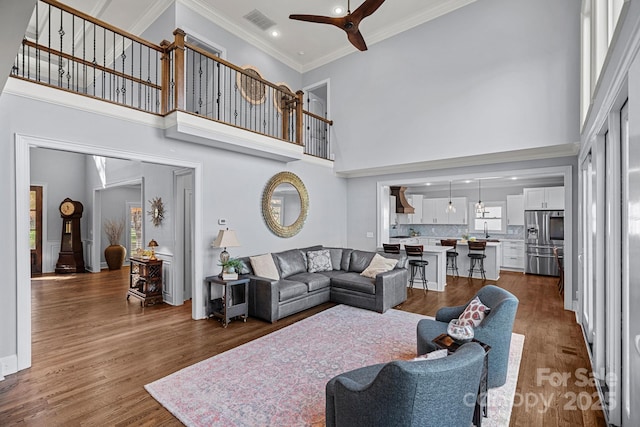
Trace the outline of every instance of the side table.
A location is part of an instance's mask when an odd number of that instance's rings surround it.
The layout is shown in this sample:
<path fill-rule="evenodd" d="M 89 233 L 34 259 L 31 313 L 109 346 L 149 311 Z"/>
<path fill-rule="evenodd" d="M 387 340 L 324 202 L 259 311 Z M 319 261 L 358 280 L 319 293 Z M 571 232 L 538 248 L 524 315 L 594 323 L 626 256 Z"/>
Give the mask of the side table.
<path fill-rule="evenodd" d="M 235 317 L 241 317 L 245 323 L 248 315 L 249 278 L 241 278 L 233 280 L 224 280 L 218 276 L 210 276 L 205 279 L 209 284 L 208 316 L 221 319 L 223 327 L 227 327 L 231 319 Z M 213 289 L 217 286 L 223 286 L 223 294 L 222 298 L 212 299 Z"/>
<path fill-rule="evenodd" d="M 481 426 L 482 417 L 487 417 L 487 382 L 488 360 L 487 355 L 491 348 L 492 347 L 476 339 L 470 340 L 479 344 L 483 347 L 485 354 L 483 368 L 481 375 L 480 384 L 473 417 L 473 424 L 477 427 Z M 447 334 L 441 334 L 432 340 L 436 347 L 443 349 L 447 349 L 449 354 L 453 353 L 464 344 L 455 340 Z"/>

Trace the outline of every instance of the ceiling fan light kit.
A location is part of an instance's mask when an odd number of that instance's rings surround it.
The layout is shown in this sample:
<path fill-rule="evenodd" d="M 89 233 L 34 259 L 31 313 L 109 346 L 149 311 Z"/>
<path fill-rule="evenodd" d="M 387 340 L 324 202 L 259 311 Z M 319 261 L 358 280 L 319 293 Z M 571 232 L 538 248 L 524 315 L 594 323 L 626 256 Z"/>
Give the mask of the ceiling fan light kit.
<path fill-rule="evenodd" d="M 295 20 L 333 25 L 344 30 L 347 34 L 348 39 L 355 47 L 361 51 L 367 50 L 367 45 L 361 33 L 358 28 L 361 20 L 374 13 L 382 4 L 386 0 L 366 0 L 351 14 L 350 5 L 348 0 L 347 15 L 340 17 L 332 17 L 316 15 L 291 14 L 289 18 Z"/>

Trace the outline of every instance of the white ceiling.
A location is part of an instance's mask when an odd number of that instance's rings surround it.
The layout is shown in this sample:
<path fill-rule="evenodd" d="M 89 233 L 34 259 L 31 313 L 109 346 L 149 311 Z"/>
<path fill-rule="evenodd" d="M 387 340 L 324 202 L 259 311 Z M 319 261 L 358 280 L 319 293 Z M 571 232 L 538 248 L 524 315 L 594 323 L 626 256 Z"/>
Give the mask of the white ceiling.
<path fill-rule="evenodd" d="M 279 59 L 300 72 L 304 72 L 351 53 L 365 55 L 350 44 L 344 32 L 335 26 L 289 20 L 288 15 L 294 13 L 333 16 L 333 9 L 337 6 L 347 7 L 347 0 L 269 0 L 176 0 L 199 13 L 222 27 Z M 386 0 L 374 14 L 364 19 L 359 26 L 369 49 L 375 49 L 375 43 L 445 14 L 476 0 Z M 138 36 L 175 0 L 62 0 L 61 2 Z M 271 29 L 265 32 L 243 17 L 256 8 L 277 24 Z M 354 0 L 350 7 L 353 12 L 364 0 Z M 269 34 L 276 29 L 280 35 L 274 38 Z M 167 32 L 167 39 L 171 38 L 171 32 Z"/>

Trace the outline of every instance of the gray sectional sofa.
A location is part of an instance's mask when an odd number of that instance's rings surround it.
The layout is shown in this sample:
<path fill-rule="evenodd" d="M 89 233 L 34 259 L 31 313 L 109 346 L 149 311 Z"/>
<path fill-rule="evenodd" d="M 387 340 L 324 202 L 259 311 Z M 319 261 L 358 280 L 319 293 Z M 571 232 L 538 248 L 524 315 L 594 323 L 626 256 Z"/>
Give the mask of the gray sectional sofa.
<path fill-rule="evenodd" d="M 273 322 L 290 315 L 329 301 L 350 305 L 383 313 L 390 308 L 404 302 L 407 297 L 407 283 L 408 275 L 406 267 L 407 261 L 405 255 L 379 254 L 387 258 L 393 258 L 399 261 L 392 270 L 378 274 L 373 280 L 360 274 L 368 267 L 376 252 L 372 252 L 341 248 L 324 248 L 320 245 L 308 248 L 294 249 L 271 254 L 279 274 L 278 280 L 255 276 L 249 257 L 241 258 L 244 267 L 240 273 L 250 279 L 249 290 L 249 315 Z M 331 258 L 331 271 L 308 272 L 307 252 L 329 249 Z"/>

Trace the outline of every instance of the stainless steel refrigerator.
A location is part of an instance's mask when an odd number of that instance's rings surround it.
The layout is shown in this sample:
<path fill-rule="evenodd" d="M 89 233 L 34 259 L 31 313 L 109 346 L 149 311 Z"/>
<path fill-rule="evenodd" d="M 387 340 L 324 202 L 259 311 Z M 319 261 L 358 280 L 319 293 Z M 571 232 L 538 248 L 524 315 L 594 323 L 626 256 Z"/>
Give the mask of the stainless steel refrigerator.
<path fill-rule="evenodd" d="M 554 276 L 559 276 L 558 266 L 552 249 L 557 246 L 560 257 L 562 257 L 564 241 L 564 211 L 525 211 L 525 273 Z"/>

